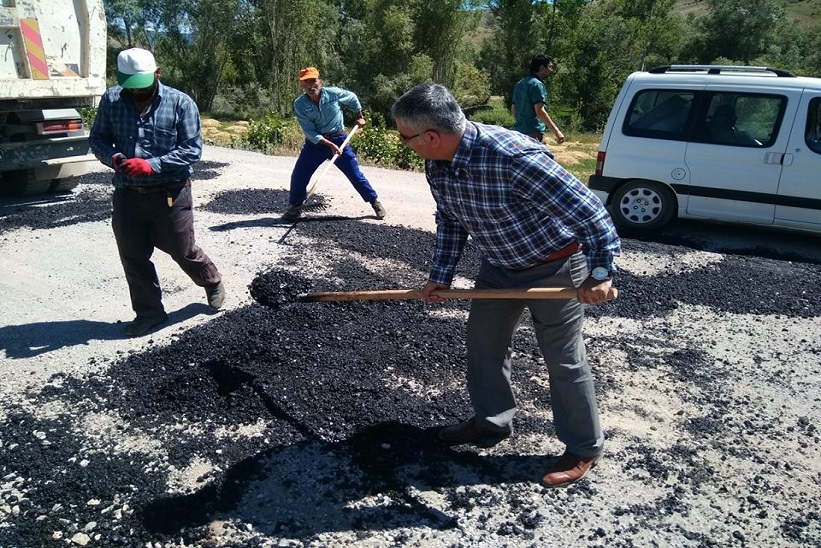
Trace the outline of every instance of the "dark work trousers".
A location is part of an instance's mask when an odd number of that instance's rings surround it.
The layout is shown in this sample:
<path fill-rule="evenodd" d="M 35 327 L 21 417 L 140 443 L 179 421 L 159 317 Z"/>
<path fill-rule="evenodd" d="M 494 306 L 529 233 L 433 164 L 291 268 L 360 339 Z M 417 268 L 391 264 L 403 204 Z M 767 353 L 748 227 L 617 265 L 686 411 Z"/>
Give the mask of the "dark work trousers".
<path fill-rule="evenodd" d="M 164 314 L 158 277 L 151 257 L 155 248 L 162 250 L 171 256 L 196 285 L 204 287 L 220 283 L 221 277 L 217 268 L 208 256 L 196 245 L 193 224 L 192 195 L 190 183 L 177 183 L 143 192 L 119 188 L 114 191 L 112 226 L 129 289 L 133 309 L 138 317 Z"/>
<path fill-rule="evenodd" d="M 588 457 L 600 454 L 603 450 L 604 436 L 601 430 L 592 374 L 586 355 L 582 334 L 584 306 L 574 299 L 514 300 L 472 300 L 467 326 L 468 387 L 477 422 L 484 427 L 502 432 L 510 432 L 517 407 L 511 384 L 512 354 L 512 337 L 526 306 L 530 309 L 535 333 L 548 372 L 550 399 L 557 436 L 566 446 L 567 450 L 579 456 Z M 586 260 L 580 251 L 568 257 L 519 271 L 504 269 L 483 261 L 474 286 L 478 288 L 578 287 L 588 275 Z"/>
<path fill-rule="evenodd" d="M 305 200 L 307 187 L 313 174 L 324 161 L 332 158 L 331 149 L 324 145 L 312 143 L 306 139 L 297 161 L 291 177 L 289 202 L 292 206 L 300 204 Z M 361 171 L 355 155 L 351 147 L 347 145 L 341 155 L 334 164 L 348 179 L 364 201 L 370 203 L 378 198 L 377 194 Z M 324 137 L 338 146 L 342 144 L 347 134 L 343 132 L 336 135 Z"/>

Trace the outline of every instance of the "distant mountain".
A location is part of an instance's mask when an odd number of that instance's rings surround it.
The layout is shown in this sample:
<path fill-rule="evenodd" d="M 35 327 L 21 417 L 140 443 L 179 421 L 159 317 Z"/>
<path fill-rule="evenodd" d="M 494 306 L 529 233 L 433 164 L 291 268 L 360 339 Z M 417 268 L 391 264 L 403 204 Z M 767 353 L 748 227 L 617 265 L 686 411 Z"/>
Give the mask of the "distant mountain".
<path fill-rule="evenodd" d="M 821 25 L 821 0 L 784 0 L 786 11 L 789 16 L 799 21 L 807 28 L 813 27 Z M 676 10 L 681 13 L 692 13 L 696 15 L 700 15 L 706 13 L 708 9 L 707 4 L 702 0 L 677 0 L 676 5 Z"/>

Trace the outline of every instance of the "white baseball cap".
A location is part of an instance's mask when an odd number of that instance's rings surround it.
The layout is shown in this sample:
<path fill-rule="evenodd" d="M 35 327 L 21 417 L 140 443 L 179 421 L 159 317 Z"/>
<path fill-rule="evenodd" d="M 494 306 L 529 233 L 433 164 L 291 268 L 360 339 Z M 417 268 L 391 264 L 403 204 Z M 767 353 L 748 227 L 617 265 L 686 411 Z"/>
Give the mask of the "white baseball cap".
<path fill-rule="evenodd" d="M 148 88 L 154 83 L 154 74 L 157 70 L 157 66 L 153 54 L 145 49 L 137 48 L 132 48 L 120 52 L 117 59 L 118 68 L 117 81 L 123 88 L 130 89 Z"/>

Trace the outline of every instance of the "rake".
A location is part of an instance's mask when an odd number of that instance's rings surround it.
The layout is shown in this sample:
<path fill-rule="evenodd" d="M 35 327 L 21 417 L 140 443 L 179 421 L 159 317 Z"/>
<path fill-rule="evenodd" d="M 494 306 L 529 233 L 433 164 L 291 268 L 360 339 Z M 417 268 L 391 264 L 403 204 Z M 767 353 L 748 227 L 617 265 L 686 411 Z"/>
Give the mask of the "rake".
<path fill-rule="evenodd" d="M 318 177 L 315 177 L 308 187 L 306 196 L 302 207 L 303 211 L 317 211 L 327 209 L 327 204 L 322 202 L 314 204 L 308 204 L 308 200 L 313 196 L 317 188 L 318 182 L 324 178 L 330 168 L 336 161 L 339 158 L 351 139 L 359 128 L 357 125 L 354 125 L 341 145 L 339 146 L 340 154 L 334 154 L 328 163 L 327 161 Z"/>

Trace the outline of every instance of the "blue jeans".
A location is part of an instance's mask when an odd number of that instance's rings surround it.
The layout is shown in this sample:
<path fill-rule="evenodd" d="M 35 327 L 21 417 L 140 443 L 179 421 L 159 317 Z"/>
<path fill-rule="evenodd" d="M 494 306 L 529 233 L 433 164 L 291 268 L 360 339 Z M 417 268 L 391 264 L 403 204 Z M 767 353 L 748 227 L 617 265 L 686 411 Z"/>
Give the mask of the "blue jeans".
<path fill-rule="evenodd" d="M 477 423 L 494 430 L 509 431 L 517 408 L 510 380 L 512 363 L 511 354 L 512 336 L 526 305 L 530 310 L 536 335 L 548 371 L 551 404 L 557 437 L 566 445 L 568 451 L 583 457 L 598 455 L 603 451 L 604 436 L 600 427 L 593 380 L 582 337 L 584 306 L 575 300 L 490 300 L 478 299 L 472 301 L 467 327 L 468 388 Z M 580 251 L 568 257 L 519 271 L 500 268 L 483 261 L 474 287 L 482 288 L 577 287 L 587 275 L 586 260 Z"/>
<path fill-rule="evenodd" d="M 327 146 L 320 144 L 314 144 L 306 139 L 297 161 L 291 177 L 289 202 L 291 206 L 301 204 L 305 199 L 307 194 L 306 190 L 312 176 L 317 169 L 324 161 L 332 159 L 332 152 Z M 364 201 L 370 203 L 378 198 L 377 194 L 361 171 L 351 146 L 346 146 L 341 155 L 334 164 L 348 179 Z M 345 133 L 325 138 L 340 146 L 346 138 Z"/>

